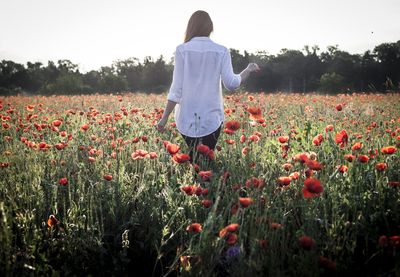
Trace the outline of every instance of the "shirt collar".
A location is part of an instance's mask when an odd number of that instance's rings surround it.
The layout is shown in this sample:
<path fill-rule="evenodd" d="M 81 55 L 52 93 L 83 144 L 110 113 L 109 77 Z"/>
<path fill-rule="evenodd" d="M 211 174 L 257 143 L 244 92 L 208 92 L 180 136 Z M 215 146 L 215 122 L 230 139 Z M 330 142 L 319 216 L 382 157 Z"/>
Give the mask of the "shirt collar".
<path fill-rule="evenodd" d="M 194 37 L 190 40 L 199 41 L 210 41 L 210 38 L 205 36 L 197 36 L 199 37 Z"/>

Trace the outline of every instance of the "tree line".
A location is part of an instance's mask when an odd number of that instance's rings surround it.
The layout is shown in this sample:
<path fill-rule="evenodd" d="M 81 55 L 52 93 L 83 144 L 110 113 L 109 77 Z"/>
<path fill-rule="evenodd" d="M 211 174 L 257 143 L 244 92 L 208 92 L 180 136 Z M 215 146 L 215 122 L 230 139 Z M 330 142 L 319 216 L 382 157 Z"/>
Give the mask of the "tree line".
<path fill-rule="evenodd" d="M 317 46 L 306 46 L 301 50 L 282 49 L 277 55 L 271 55 L 264 51 L 258 51 L 252 54 L 246 51 L 242 54 L 239 50 L 230 49 L 234 71 L 238 73 L 246 67 L 249 62 L 257 62 L 260 66 L 261 70 L 240 87 L 245 91 L 286 92 L 318 92 L 331 93 L 358 91 L 372 92 L 400 91 L 400 40 L 393 43 L 383 43 L 361 54 L 354 54 L 341 50 L 336 46 L 328 46 L 324 52 Z M 26 65 L 3 59 L 0 64 L 0 95 L 7 95 L 25 92 L 31 94 L 66 94 L 103 93 L 133 91 L 150 92 L 160 92 L 167 91 L 171 85 L 173 69 L 173 58 L 169 62 L 161 55 L 159 58 L 145 57 L 141 62 L 137 57 L 114 61 L 111 66 L 106 66 L 84 73 L 80 72 L 78 65 L 73 63 L 69 60 L 48 61 L 47 65 L 37 62 L 27 62 Z"/>

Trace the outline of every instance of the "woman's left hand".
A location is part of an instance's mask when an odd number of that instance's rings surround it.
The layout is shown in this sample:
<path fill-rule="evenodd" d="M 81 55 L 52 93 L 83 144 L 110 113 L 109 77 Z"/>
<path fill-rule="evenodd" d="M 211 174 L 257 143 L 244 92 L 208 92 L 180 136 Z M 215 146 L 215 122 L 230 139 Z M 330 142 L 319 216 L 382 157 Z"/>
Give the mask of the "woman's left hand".
<path fill-rule="evenodd" d="M 251 72 L 258 72 L 260 70 L 259 66 L 255 63 L 249 63 L 247 67 L 247 69 Z"/>

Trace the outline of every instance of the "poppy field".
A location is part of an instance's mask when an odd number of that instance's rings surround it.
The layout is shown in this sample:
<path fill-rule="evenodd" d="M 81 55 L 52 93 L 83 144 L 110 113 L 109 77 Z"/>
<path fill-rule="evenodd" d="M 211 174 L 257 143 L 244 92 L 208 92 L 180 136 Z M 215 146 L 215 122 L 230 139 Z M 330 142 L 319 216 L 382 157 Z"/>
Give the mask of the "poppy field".
<path fill-rule="evenodd" d="M 154 126 L 162 116 L 167 96 L 129 93 L 120 95 L 0 97 L 0 276 L 131 276 L 290 276 L 397 276 L 400 272 L 400 94 L 340 94 L 336 96 L 291 94 L 240 93 L 224 96 L 225 121 L 215 150 L 203 145 L 197 147 L 193 164 L 189 160 L 188 149 L 171 116 L 165 132 L 159 133 Z"/>

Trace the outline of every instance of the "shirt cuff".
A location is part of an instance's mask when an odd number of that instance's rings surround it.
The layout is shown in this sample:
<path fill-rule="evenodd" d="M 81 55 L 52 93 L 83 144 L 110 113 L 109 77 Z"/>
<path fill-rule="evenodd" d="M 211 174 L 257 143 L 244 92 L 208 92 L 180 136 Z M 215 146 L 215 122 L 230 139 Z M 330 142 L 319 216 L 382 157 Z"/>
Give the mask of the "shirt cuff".
<path fill-rule="evenodd" d="M 175 95 L 171 93 L 169 95 L 168 93 L 167 100 L 177 103 L 181 102 L 180 101 L 180 98 Z"/>

